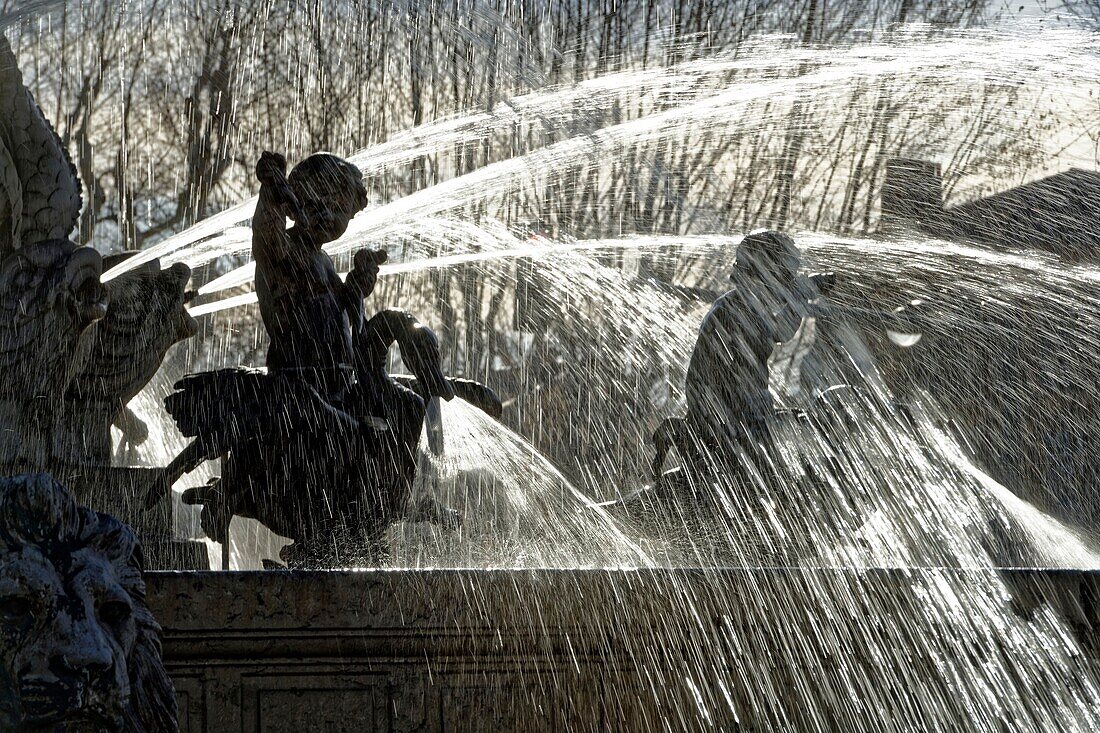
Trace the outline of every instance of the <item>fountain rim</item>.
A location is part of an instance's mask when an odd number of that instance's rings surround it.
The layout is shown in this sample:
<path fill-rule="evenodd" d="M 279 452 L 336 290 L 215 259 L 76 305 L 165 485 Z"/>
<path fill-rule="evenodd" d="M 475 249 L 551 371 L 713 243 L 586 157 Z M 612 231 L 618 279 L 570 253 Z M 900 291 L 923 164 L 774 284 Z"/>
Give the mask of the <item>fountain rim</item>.
<path fill-rule="evenodd" d="M 180 655 L 246 655 L 255 638 L 276 645 L 288 655 L 319 637 L 331 640 L 333 655 L 385 653 L 399 636 L 408 653 L 495 653 L 505 636 L 521 645 L 548 633 L 569 647 L 571 640 L 586 639 L 585 644 L 626 643 L 631 635 L 661 619 L 660 628 L 698 629 L 715 626 L 754 626 L 761 622 L 760 614 L 801 597 L 809 605 L 845 610 L 829 622 L 837 625 L 861 617 L 861 605 L 829 601 L 866 595 L 884 607 L 892 607 L 890 600 L 922 605 L 923 592 L 941 593 L 945 583 L 973 585 L 1009 602 L 1025 616 L 1046 603 L 1077 624 L 1100 620 L 1100 570 L 1058 570 L 973 568 L 885 569 L 795 568 L 588 569 L 582 570 L 443 570 L 163 571 L 146 573 L 147 600 L 169 639 L 184 642 Z M 355 651 L 345 641 L 371 639 L 368 647 Z"/>

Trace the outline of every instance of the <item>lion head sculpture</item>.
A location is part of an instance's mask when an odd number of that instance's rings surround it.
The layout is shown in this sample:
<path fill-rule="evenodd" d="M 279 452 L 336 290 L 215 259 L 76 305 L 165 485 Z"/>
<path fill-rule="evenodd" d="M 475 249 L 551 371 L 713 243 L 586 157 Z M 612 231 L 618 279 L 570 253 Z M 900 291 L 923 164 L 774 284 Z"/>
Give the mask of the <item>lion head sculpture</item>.
<path fill-rule="evenodd" d="M 0 731 L 177 731 L 174 690 L 161 662 L 160 629 L 145 603 L 141 547 L 130 529 L 116 519 L 78 505 L 68 491 L 48 475 L 24 475 L 0 480 Z"/>

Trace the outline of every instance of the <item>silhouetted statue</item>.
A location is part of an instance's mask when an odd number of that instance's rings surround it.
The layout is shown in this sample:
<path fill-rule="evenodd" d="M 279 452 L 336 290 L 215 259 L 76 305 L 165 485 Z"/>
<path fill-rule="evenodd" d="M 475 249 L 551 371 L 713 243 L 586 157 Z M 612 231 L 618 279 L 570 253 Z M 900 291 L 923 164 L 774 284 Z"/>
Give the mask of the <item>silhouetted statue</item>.
<path fill-rule="evenodd" d="M 749 234 L 737 248 L 735 270 L 730 276 L 733 288 L 719 298 L 704 318 L 688 367 L 686 382 L 687 412 L 685 418 L 665 420 L 653 436 L 657 454 L 652 467 L 659 476 L 668 450 L 675 445 L 690 472 L 738 463 L 740 451 L 771 445 L 769 424 L 776 408 L 769 387 L 768 360 L 777 343 L 790 339 L 809 310 L 808 300 L 818 294 L 797 280 L 801 254 L 789 236 L 780 232 L 760 231 Z"/>
<path fill-rule="evenodd" d="M 261 189 L 253 224 L 253 251 L 257 266 L 257 292 L 264 323 L 271 339 L 267 370 L 230 369 L 185 377 L 165 403 L 183 434 L 196 439 L 167 469 L 148 499 L 154 503 L 177 478 L 208 459 L 225 456 L 222 475 L 207 485 L 185 491 L 184 501 L 203 505 L 202 524 L 209 537 L 224 543 L 232 516 L 251 517 L 306 548 L 314 541 L 324 545 L 336 530 L 359 534 L 376 557 L 382 553 L 383 532 L 394 522 L 406 518 L 457 525 L 457 515 L 428 499 L 413 503 L 410 496 L 420 438 L 430 400 L 462 397 L 499 417 L 500 401 L 491 390 L 475 383 L 447 378 L 441 370 L 441 355 L 435 334 L 405 311 L 387 310 L 366 319 L 362 300 L 372 292 L 386 252 L 363 250 L 355 255 L 351 272 L 342 281 L 322 246 L 344 234 L 352 216 L 367 204 L 360 172 L 348 162 L 326 153 L 308 157 L 286 177 L 283 157 L 265 152 L 256 167 Z M 386 369 L 388 351 L 396 342 L 412 377 L 393 377 Z"/>
<path fill-rule="evenodd" d="M 0 729 L 7 731 L 87 730 L 144 733 L 168 733 L 178 730 L 175 694 L 161 659 L 161 630 L 146 604 L 142 549 L 130 528 L 110 516 L 77 505 L 69 491 L 45 474 L 0 478 L 0 680 Z"/>
<path fill-rule="evenodd" d="M 316 154 L 302 161 L 287 178 L 285 158 L 265 151 L 256 168 L 261 187 L 253 221 L 253 255 L 257 265 L 256 286 L 263 322 L 270 338 L 267 363 L 270 370 L 298 370 L 304 379 L 326 384 L 326 393 L 346 386 L 337 383 L 349 376 L 352 361 L 351 322 L 362 320 L 362 301 L 373 289 L 379 266 L 386 253 L 357 258 L 346 283 L 340 279 L 331 258 L 321 247 L 343 235 L 352 217 L 366 206 L 367 196 L 360 172 L 348 162 L 330 154 Z M 296 223 L 290 230 L 285 227 L 288 216 Z"/>
<path fill-rule="evenodd" d="M 688 368 L 686 380 L 686 416 L 665 419 L 653 434 L 655 456 L 651 468 L 659 481 L 719 473 L 738 474 L 749 461 L 765 479 L 773 462 L 773 426 L 778 415 L 769 385 L 769 358 L 777 345 L 792 338 L 805 317 L 832 319 L 856 312 L 873 318 L 889 329 L 904 329 L 912 319 L 914 306 L 881 313 L 868 309 L 852 309 L 822 300 L 833 289 L 837 278 L 831 273 L 800 276 L 801 254 L 788 234 L 760 229 L 747 235 L 737 249 L 731 290 L 719 298 L 704 318 Z M 684 470 L 674 477 L 662 476 L 666 456 L 673 447 L 679 452 Z M 906 338 L 898 332 L 899 345 L 914 345 L 919 335 Z M 832 409 L 827 400 L 822 402 L 822 409 Z M 797 416 L 797 411 L 785 410 L 786 415 Z"/>
<path fill-rule="evenodd" d="M 184 307 L 188 297 L 186 287 L 191 275 L 190 268 L 181 262 L 164 269 L 156 259 L 123 274 L 110 283 L 111 297 L 106 316 L 91 329 L 88 338 L 87 356 L 67 391 L 63 422 L 71 426 L 69 431 L 59 431 L 56 443 L 68 436 L 70 443 L 64 451 L 82 461 L 109 464 L 111 456 L 111 426 L 119 428 L 123 445 L 132 447 L 142 444 L 148 435 L 148 429 L 136 414 L 126 406 L 156 374 L 169 348 L 197 333 L 197 324 Z M 109 268 L 135 254 L 129 252 L 104 258 L 105 267 Z"/>
<path fill-rule="evenodd" d="M 0 326 L 0 464 L 38 470 L 61 464 L 109 464 L 112 423 L 124 428 L 133 440 L 141 437 L 143 425 L 124 407 L 157 370 L 169 345 L 193 333 L 183 302 L 189 270 L 182 264 L 163 272 L 155 260 L 104 285 L 100 280 L 106 262 L 94 249 L 69 242 L 81 209 L 81 184 L 64 148 L 24 85 L 8 40 L 0 36 Z"/>

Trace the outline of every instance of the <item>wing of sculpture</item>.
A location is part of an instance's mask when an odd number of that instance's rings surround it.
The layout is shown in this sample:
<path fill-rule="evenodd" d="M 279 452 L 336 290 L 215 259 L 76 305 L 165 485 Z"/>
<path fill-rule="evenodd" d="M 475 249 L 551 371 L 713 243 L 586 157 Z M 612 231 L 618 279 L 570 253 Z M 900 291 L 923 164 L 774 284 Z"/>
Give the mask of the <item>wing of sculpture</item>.
<path fill-rule="evenodd" d="M 103 260 L 93 248 L 76 246 L 68 239 L 76 224 L 81 204 L 80 183 L 61 143 L 26 88 L 8 40 L 0 34 L 0 461 L 18 460 L 41 466 L 56 455 L 55 435 L 62 397 L 86 354 L 88 329 L 107 312 L 108 292 L 100 281 Z"/>
<path fill-rule="evenodd" d="M 68 240 L 76 227 L 81 207 L 81 185 L 64 146 L 26 88 L 10 43 L 0 34 L 0 368 L 0 461 L 21 458 L 39 466 L 46 458 L 79 463 L 108 463 L 111 450 L 110 428 L 127 403 L 157 371 L 169 346 L 194 334 L 196 326 L 184 307 L 189 268 L 181 264 L 162 269 L 155 260 L 111 282 L 110 293 L 100 282 L 104 261 L 92 247 L 81 247 Z"/>
<path fill-rule="evenodd" d="M 0 259 L 29 244 L 50 240 L 67 239 L 76 226 L 81 206 L 81 185 L 75 169 L 63 145 L 27 89 L 8 40 L 0 34 L 0 126 Z"/>

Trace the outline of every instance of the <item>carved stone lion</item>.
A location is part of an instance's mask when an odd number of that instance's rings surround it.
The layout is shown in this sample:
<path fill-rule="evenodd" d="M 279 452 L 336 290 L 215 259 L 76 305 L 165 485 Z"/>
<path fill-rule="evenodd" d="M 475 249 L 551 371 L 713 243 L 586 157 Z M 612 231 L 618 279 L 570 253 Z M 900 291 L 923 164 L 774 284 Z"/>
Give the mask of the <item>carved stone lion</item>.
<path fill-rule="evenodd" d="M 173 687 L 161 663 L 160 629 L 145 603 L 141 547 L 130 529 L 114 518 L 78 505 L 68 491 L 48 475 L 42 474 L 0 478 L 0 731 L 178 731 Z"/>

